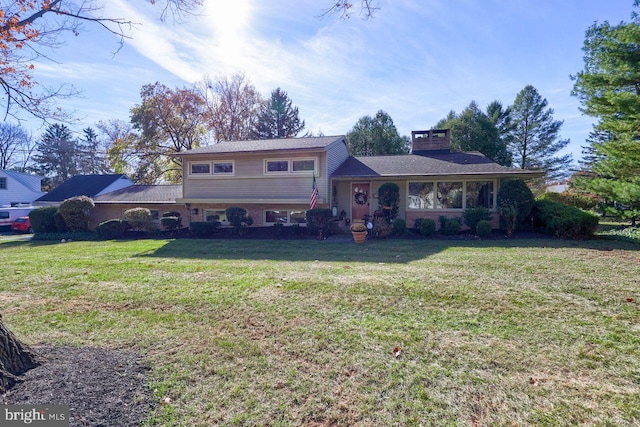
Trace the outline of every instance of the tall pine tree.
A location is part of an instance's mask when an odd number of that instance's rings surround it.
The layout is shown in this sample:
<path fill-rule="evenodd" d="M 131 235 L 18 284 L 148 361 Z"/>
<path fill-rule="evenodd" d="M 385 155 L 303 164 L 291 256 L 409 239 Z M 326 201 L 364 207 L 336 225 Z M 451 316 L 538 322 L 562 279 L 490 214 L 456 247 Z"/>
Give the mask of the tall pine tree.
<path fill-rule="evenodd" d="M 252 130 L 252 137 L 255 139 L 266 139 L 289 138 L 294 137 L 304 130 L 305 126 L 304 120 L 300 121 L 298 107 L 294 107 L 286 92 L 277 87 L 271 94 L 271 98 L 264 103 L 259 111 Z"/>
<path fill-rule="evenodd" d="M 595 133 L 606 134 L 606 138 L 595 138 L 589 141 L 594 160 L 589 164 L 589 173 L 581 173 L 576 179 L 576 186 L 599 197 L 613 213 L 630 220 L 633 225 L 640 219 L 640 24 L 637 14 L 633 14 L 635 21 L 630 23 L 623 23 L 613 26 L 607 22 L 601 24 L 595 23 L 587 30 L 583 47 L 585 65 L 583 70 L 573 77 L 575 81 L 573 93 L 582 102 L 583 112 L 600 120 L 595 126 Z M 638 7 L 638 0 L 634 5 Z"/>

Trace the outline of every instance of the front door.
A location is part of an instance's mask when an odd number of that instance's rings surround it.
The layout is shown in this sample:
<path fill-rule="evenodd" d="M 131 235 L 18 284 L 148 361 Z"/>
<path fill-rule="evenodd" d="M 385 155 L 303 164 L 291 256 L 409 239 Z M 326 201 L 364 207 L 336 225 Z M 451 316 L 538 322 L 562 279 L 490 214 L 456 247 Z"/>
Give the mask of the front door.
<path fill-rule="evenodd" d="M 352 220 L 362 220 L 366 217 L 370 215 L 370 201 L 371 197 L 370 190 L 370 183 L 352 183 Z"/>

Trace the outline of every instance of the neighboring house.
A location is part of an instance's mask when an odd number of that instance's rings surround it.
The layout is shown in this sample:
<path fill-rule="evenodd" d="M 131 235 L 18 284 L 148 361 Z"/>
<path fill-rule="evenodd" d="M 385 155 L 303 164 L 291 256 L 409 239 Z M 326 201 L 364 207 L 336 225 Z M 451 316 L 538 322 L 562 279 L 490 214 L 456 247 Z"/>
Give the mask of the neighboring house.
<path fill-rule="evenodd" d="M 29 205 L 44 194 L 41 190 L 41 182 L 43 178 L 39 176 L 31 175 L 8 170 L 0 170 L 0 206 L 6 206 Z"/>
<path fill-rule="evenodd" d="M 34 201 L 34 206 L 59 206 L 64 200 L 78 196 L 86 196 L 92 199 L 100 195 L 123 188 L 128 187 L 134 184 L 126 175 L 120 174 L 107 174 L 105 175 L 79 175 L 71 178 L 48 193 Z"/>
<path fill-rule="evenodd" d="M 331 208 L 335 216 L 343 212 L 348 219 L 357 220 L 373 216 L 380 207 L 376 201 L 378 188 L 386 182 L 396 183 L 400 189 L 400 206 L 398 217 L 405 219 L 411 228 L 416 218 L 460 217 L 465 208 L 483 206 L 495 212 L 497 192 L 504 179 L 541 177 L 543 173 L 500 166 L 480 153 L 450 152 L 450 134 L 448 130 L 412 131 L 412 155 L 357 157 L 350 156 L 344 136 L 225 142 L 175 154 L 183 160 L 183 196 L 175 202 L 185 205 L 192 221 L 224 220 L 224 210 L 231 206 L 245 207 L 253 218 L 255 226 L 266 226 L 278 223 L 292 224 L 304 222 L 305 213 L 308 208 L 314 176 L 318 187 L 318 207 Z M 499 219 L 494 215 L 494 226 Z"/>
<path fill-rule="evenodd" d="M 123 215 L 126 210 L 138 207 L 148 208 L 151 212 L 153 219 L 158 222 L 164 213 L 170 211 L 175 211 L 179 212 L 182 218 L 187 217 L 187 212 L 184 204 L 177 204 L 176 200 L 182 197 L 182 185 L 134 185 L 107 193 L 104 193 L 94 198 L 95 207 L 91 217 L 90 228 L 94 228 L 102 222 L 111 219 L 122 219 Z"/>

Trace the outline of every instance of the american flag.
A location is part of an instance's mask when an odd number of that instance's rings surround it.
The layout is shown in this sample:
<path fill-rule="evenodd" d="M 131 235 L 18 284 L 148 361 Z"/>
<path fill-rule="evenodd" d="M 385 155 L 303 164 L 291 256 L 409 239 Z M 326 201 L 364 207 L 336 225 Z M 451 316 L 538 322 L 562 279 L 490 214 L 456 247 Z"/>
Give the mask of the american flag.
<path fill-rule="evenodd" d="M 310 200 L 310 209 L 314 209 L 316 207 L 318 195 L 318 190 L 315 175 L 313 177 L 313 182 L 311 195 Z"/>

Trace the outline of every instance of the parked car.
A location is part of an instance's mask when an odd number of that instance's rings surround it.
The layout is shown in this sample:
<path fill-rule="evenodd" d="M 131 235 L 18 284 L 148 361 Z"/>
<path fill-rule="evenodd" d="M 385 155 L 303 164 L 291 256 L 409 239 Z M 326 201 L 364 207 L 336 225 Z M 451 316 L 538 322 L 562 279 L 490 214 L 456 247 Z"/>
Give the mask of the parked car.
<path fill-rule="evenodd" d="M 11 230 L 29 233 L 33 232 L 32 226 L 31 228 L 30 220 L 28 216 L 23 216 L 25 217 L 20 217 L 14 220 L 11 224 Z"/>

